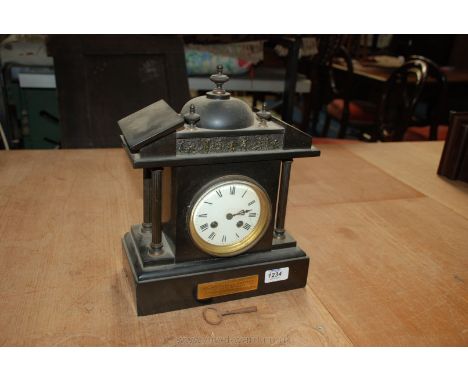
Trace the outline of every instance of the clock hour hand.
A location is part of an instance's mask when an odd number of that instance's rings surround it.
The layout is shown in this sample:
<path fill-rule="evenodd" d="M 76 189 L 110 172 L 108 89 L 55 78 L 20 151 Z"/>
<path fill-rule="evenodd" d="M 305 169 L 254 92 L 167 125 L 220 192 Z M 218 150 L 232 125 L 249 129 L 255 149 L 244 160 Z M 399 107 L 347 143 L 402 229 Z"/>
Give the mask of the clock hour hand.
<path fill-rule="evenodd" d="M 235 216 L 239 215 L 243 215 L 251 211 L 251 209 L 247 210 L 242 210 L 237 213 L 234 214 L 228 213 L 226 216 L 227 219 L 230 220 Z"/>

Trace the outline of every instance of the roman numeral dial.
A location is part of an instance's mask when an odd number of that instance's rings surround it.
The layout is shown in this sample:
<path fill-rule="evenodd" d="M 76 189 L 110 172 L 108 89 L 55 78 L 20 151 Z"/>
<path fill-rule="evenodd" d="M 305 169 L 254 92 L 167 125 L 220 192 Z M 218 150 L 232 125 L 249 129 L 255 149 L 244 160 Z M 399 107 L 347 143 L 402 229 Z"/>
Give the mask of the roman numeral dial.
<path fill-rule="evenodd" d="M 232 256 L 246 251 L 256 244 L 264 234 L 271 220 L 271 205 L 268 195 L 262 187 L 249 178 L 239 176 L 223 177 L 217 182 L 201 190 L 195 198 L 189 211 L 189 230 L 194 243 L 204 252 L 217 256 Z"/>

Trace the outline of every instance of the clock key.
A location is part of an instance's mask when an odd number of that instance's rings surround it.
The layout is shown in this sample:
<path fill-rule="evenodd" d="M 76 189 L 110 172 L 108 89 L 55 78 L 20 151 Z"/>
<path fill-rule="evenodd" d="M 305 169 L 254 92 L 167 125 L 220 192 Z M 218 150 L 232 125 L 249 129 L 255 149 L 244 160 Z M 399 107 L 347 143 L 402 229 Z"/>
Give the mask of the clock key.
<path fill-rule="evenodd" d="M 223 311 L 219 311 L 215 308 L 208 307 L 203 310 L 203 317 L 206 322 L 212 325 L 217 325 L 221 323 L 223 319 L 223 316 L 238 314 L 257 312 L 257 306 L 250 306 L 248 307 L 240 308 L 236 309 Z"/>
<path fill-rule="evenodd" d="M 232 310 L 228 310 L 220 313 L 221 315 L 222 316 L 246 313 L 257 312 L 257 307 L 255 306 L 250 306 L 248 307 L 240 308 Z"/>

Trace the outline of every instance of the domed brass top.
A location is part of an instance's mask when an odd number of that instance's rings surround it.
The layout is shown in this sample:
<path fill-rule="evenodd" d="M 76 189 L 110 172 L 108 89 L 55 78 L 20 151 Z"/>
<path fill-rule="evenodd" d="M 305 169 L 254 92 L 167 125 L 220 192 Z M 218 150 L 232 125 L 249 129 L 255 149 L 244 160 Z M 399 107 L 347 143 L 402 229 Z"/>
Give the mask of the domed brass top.
<path fill-rule="evenodd" d="M 254 115 L 247 103 L 238 99 L 231 97 L 230 93 L 226 92 L 223 86 L 229 79 L 228 75 L 223 74 L 223 69 L 222 65 L 218 65 L 218 73 L 211 76 L 210 79 L 216 84 L 215 88 L 204 96 L 196 97 L 185 104 L 180 113 L 184 115 L 190 112 L 190 106 L 193 105 L 200 118 L 195 125 L 200 128 L 216 130 L 231 130 L 242 129 L 253 125 L 255 120 Z"/>

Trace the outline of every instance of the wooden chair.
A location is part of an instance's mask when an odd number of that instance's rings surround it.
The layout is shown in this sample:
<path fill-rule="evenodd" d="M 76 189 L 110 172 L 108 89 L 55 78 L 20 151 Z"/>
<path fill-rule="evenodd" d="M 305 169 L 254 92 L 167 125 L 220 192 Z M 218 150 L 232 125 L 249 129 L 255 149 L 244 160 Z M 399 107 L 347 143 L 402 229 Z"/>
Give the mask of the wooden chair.
<path fill-rule="evenodd" d="M 322 135 L 327 137 L 330 121 L 337 120 L 341 123 L 338 138 L 345 138 L 348 127 L 353 126 L 360 130 L 360 138 L 365 141 L 390 140 L 402 140 L 406 130 L 410 126 L 416 105 L 420 98 L 427 76 L 427 66 L 422 60 L 411 60 L 393 72 L 387 81 L 379 104 L 358 100 L 351 100 L 351 92 L 353 84 L 353 67 L 351 58 L 342 47 L 331 59 L 341 56 L 344 60 L 347 70 L 340 89 L 336 87 L 333 75 L 331 63 L 330 62 L 329 80 L 332 97 L 326 108 L 327 113 L 324 130 Z"/>
<path fill-rule="evenodd" d="M 416 137 L 428 140 L 436 140 L 444 137 L 439 137 L 439 126 L 444 126 L 445 128 L 441 135 L 446 134 L 446 120 L 445 116 L 448 115 L 447 104 L 447 80 L 446 76 L 435 62 L 425 57 L 414 55 L 407 58 L 407 61 L 414 61 L 418 60 L 424 62 L 427 67 L 427 71 L 428 81 L 424 87 L 420 102 L 425 104 L 426 108 L 422 115 L 413 115 L 411 122 L 411 126 L 408 128 L 404 139 Z"/>
<path fill-rule="evenodd" d="M 310 93 L 305 97 L 304 102 L 303 111 L 302 130 L 307 131 L 309 130 L 310 115 L 312 111 L 312 135 L 317 136 L 316 128 L 319 120 L 320 113 L 330 96 L 329 85 L 329 75 L 331 58 L 334 56 L 336 51 L 340 49 L 344 36 L 338 35 L 324 35 L 317 38 L 318 42 L 318 53 L 312 59 L 308 59 L 302 62 L 304 66 L 303 71 L 311 81 L 312 85 Z"/>
<path fill-rule="evenodd" d="M 345 138 L 348 127 L 353 126 L 362 129 L 370 126 L 375 123 L 374 110 L 375 112 L 375 105 L 366 101 L 352 99 L 352 91 L 354 75 L 354 70 L 351 56 L 346 48 L 342 46 L 330 56 L 325 69 L 322 73 L 323 79 L 328 85 L 328 101 L 326 105 L 326 117 L 324 127 L 322 131 L 322 136 L 327 137 L 331 120 L 339 121 L 340 126 L 338 137 L 341 139 Z M 346 67 L 346 71 L 338 86 L 334 76 L 333 61 L 339 58 L 342 59 Z"/>
<path fill-rule="evenodd" d="M 420 99 L 427 77 L 428 69 L 426 63 L 420 60 L 414 60 L 407 62 L 393 72 L 388 80 L 387 80 L 377 113 L 377 131 L 364 132 L 364 138 L 373 141 L 378 139 L 384 141 L 401 141 L 406 131 L 411 124 L 414 114 L 415 108 Z"/>

